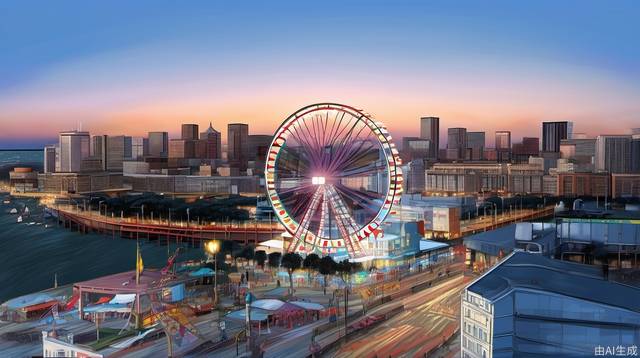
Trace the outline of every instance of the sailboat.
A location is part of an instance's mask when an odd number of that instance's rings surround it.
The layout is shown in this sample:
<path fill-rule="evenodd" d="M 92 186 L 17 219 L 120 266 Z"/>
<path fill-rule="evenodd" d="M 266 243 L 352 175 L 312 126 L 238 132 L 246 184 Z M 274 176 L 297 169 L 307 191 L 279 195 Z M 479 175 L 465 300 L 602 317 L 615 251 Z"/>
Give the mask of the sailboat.
<path fill-rule="evenodd" d="M 16 208 L 12 208 L 9 213 L 12 214 L 17 214 L 18 212 Z"/>
<path fill-rule="evenodd" d="M 30 211 L 28 207 L 26 205 L 23 212 L 23 215 L 29 216 L 30 215 Z"/>
<path fill-rule="evenodd" d="M 21 223 L 23 220 L 23 218 L 21 214 L 19 217 L 18 215 L 17 222 L 17 223 Z"/>

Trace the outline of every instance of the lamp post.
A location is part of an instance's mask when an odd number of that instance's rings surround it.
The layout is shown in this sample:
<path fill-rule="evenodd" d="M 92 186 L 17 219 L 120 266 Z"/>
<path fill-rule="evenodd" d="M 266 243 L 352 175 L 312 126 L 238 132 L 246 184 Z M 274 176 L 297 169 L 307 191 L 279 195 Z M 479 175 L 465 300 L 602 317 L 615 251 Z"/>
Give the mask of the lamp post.
<path fill-rule="evenodd" d="M 214 308 L 216 306 L 218 297 L 217 292 L 217 254 L 220 250 L 220 242 L 216 240 L 209 240 L 205 245 L 205 249 L 209 256 L 209 260 L 213 259 L 214 267 L 214 287 L 213 304 Z"/>

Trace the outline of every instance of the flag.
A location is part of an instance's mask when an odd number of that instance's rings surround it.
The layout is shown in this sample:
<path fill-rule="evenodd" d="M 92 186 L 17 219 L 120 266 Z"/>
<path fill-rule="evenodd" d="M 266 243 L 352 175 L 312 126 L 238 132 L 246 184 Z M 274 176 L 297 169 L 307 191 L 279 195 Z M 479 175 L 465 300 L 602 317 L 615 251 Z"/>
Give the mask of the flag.
<path fill-rule="evenodd" d="M 136 266 L 136 284 L 139 284 L 139 278 L 142 273 L 144 269 L 143 261 L 142 258 L 139 245 L 137 245 L 137 249 Z"/>

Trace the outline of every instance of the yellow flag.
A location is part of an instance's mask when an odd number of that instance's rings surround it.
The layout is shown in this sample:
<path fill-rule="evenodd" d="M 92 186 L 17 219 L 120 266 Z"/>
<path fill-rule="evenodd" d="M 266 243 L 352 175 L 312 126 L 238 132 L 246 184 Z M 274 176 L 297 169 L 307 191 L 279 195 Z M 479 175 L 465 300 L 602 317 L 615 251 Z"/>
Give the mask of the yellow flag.
<path fill-rule="evenodd" d="M 136 284 L 139 284 L 139 277 L 142 273 L 144 269 L 143 261 L 142 258 L 139 245 L 137 245 L 137 249 L 136 268 Z"/>

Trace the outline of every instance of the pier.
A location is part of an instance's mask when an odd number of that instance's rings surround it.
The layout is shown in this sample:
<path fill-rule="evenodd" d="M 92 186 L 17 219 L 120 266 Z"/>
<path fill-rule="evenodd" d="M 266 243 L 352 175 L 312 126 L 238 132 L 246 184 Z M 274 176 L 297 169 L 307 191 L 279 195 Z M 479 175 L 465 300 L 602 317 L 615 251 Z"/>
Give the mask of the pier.
<path fill-rule="evenodd" d="M 55 205 L 47 208 L 57 219 L 59 225 L 85 233 L 94 232 L 121 238 L 153 240 L 179 244 L 187 244 L 193 247 L 201 247 L 203 241 L 212 240 L 230 240 L 246 245 L 251 244 L 255 245 L 268 240 L 275 239 L 286 230 L 277 222 L 260 222 L 256 221 L 236 222 L 192 222 L 128 218 L 101 215 L 97 212 L 80 210 L 75 206 L 67 205 Z"/>

